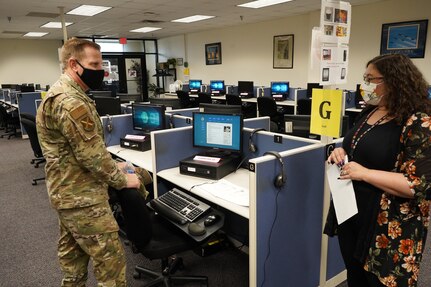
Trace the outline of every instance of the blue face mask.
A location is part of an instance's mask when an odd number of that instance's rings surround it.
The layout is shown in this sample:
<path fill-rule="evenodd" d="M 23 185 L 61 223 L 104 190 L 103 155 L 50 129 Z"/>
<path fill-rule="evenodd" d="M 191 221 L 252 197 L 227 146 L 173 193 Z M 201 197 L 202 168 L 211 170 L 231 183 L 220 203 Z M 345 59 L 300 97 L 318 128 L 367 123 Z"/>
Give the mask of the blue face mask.
<path fill-rule="evenodd" d="M 99 89 L 102 85 L 104 76 L 104 69 L 98 70 L 87 69 L 80 64 L 78 60 L 75 61 L 83 68 L 83 72 L 80 76 L 77 72 L 77 74 L 81 79 L 91 90 L 95 90 Z"/>

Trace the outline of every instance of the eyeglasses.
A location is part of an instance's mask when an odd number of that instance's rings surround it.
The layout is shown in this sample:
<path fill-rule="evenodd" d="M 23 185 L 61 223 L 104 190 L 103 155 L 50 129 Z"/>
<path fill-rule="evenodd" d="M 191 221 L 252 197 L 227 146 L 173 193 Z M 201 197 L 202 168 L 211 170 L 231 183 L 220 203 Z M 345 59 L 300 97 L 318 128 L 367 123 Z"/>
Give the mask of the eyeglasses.
<path fill-rule="evenodd" d="M 366 84 L 369 85 L 371 81 L 376 80 L 384 79 L 384 77 L 373 77 L 363 76 L 363 79 Z"/>

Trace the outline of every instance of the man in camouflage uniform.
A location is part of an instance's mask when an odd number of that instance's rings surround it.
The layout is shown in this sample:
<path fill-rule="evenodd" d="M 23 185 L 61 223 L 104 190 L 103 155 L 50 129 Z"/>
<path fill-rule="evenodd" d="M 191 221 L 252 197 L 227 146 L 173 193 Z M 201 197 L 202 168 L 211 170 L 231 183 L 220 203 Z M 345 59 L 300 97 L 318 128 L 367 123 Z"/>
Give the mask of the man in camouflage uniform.
<path fill-rule="evenodd" d="M 58 244 L 58 253 L 60 265 L 64 275 L 61 286 L 85 286 L 87 278 L 87 266 L 91 257 L 93 263 L 95 276 L 98 281 L 98 286 L 126 286 L 125 272 L 126 268 L 124 251 L 118 236 L 118 227 L 108 203 L 108 185 L 118 190 L 125 188 L 138 188 L 140 183 L 136 175 L 122 172 L 123 165 L 114 161 L 104 146 L 103 128 L 93 102 L 84 92 L 90 88 L 95 89 L 101 85 L 103 78 L 102 59 L 99 45 L 86 40 L 73 38 L 65 42 L 61 52 L 61 59 L 64 66 L 64 73 L 48 92 L 38 111 L 36 120 L 39 140 L 46 160 L 46 181 L 50 202 L 58 213 L 60 229 L 60 238 Z"/>

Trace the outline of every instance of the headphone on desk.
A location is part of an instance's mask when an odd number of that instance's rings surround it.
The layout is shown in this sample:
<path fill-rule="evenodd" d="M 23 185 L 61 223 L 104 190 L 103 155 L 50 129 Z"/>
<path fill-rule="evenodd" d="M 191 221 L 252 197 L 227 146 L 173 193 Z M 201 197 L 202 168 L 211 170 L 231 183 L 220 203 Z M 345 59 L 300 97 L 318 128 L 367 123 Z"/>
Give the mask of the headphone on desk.
<path fill-rule="evenodd" d="M 181 115 L 178 113 L 172 113 L 171 115 L 170 113 L 169 120 L 169 128 L 175 128 L 175 125 L 173 119 L 174 115 Z"/>
<path fill-rule="evenodd" d="M 254 129 L 250 134 L 249 138 L 249 142 L 248 147 L 250 152 L 255 153 L 258 149 L 256 145 L 254 143 L 252 139 L 254 134 L 260 131 L 264 131 L 267 129 L 261 128 L 256 128 L 258 129 Z"/>
<path fill-rule="evenodd" d="M 107 119 L 106 130 L 109 132 L 107 133 L 111 133 L 113 130 L 113 122 L 112 117 L 108 114 L 106 114 Z"/>
<path fill-rule="evenodd" d="M 284 165 L 283 160 L 281 156 L 278 152 L 274 151 L 268 151 L 263 154 L 264 155 L 271 155 L 275 156 L 278 160 L 280 164 L 280 173 L 275 177 L 274 182 L 274 186 L 278 188 L 279 188 L 283 187 L 286 181 L 286 178 L 284 172 Z"/>

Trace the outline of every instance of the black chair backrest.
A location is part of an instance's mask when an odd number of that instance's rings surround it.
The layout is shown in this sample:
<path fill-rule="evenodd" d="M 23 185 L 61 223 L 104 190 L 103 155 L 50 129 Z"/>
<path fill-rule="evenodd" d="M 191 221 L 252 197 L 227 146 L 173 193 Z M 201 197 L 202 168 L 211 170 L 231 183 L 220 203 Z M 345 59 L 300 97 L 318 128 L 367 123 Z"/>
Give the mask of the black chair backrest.
<path fill-rule="evenodd" d="M 178 97 L 180 101 L 180 104 L 181 108 L 187 108 L 191 106 L 191 103 L 189 93 L 184 91 L 176 91 Z"/>
<path fill-rule="evenodd" d="M 21 119 L 25 118 L 26 119 L 30 120 L 34 122 L 36 121 L 36 117 L 34 115 L 26 113 L 20 113 Z"/>
<path fill-rule="evenodd" d="M 240 97 L 237 95 L 230 94 L 226 94 L 226 103 L 229 105 L 242 105 L 242 101 Z"/>
<path fill-rule="evenodd" d="M 310 115 L 311 113 L 311 109 L 312 99 L 298 99 L 297 104 L 297 114 L 300 115 Z"/>
<path fill-rule="evenodd" d="M 198 95 L 199 103 L 212 103 L 212 99 L 210 94 L 199 92 Z"/>
<path fill-rule="evenodd" d="M 43 157 L 43 155 L 39 142 L 37 134 L 36 126 L 36 122 L 28 119 L 26 118 L 21 117 L 21 122 L 28 135 L 30 142 L 32 148 L 35 156 L 38 157 Z"/>
<path fill-rule="evenodd" d="M 277 106 L 275 100 L 269 97 L 258 97 L 257 99 L 259 114 L 261 116 L 272 116 L 277 115 Z"/>

